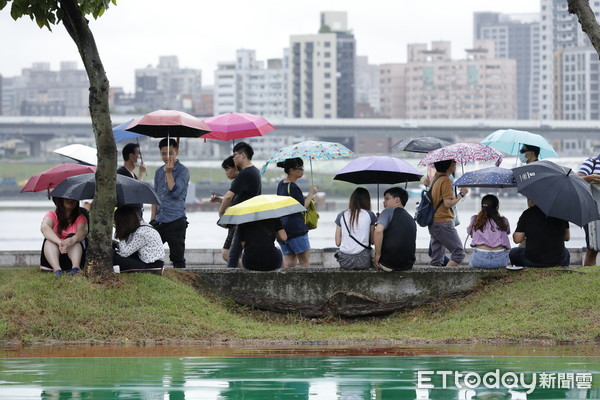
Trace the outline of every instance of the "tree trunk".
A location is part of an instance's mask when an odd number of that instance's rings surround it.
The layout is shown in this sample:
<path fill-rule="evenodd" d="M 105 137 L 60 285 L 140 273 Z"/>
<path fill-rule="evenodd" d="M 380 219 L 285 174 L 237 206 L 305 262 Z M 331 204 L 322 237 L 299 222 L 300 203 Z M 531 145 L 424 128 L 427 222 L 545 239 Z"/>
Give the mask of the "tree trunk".
<path fill-rule="evenodd" d="M 90 112 L 97 149 L 96 190 L 90 215 L 89 244 L 87 255 L 86 272 L 91 275 L 106 278 L 112 275 L 112 239 L 113 215 L 116 202 L 116 193 L 115 189 L 117 154 L 108 104 L 109 82 L 106 76 L 94 38 L 87 21 L 80 9 L 76 0 L 60 0 L 60 8 L 64 12 L 63 23 L 67 31 L 76 44 L 88 76 L 90 85 L 89 104 Z"/>
<path fill-rule="evenodd" d="M 595 17 L 594 13 L 589 4 L 589 0 L 568 0 L 568 12 L 577 16 L 583 32 L 587 35 L 597 53 L 600 55 L 600 26 Z"/>

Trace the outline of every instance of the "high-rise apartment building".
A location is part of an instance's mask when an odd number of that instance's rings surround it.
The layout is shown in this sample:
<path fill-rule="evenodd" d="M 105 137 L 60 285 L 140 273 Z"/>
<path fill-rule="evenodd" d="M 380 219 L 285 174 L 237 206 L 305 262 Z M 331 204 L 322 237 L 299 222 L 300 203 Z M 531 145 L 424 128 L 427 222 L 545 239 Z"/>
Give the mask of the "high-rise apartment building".
<path fill-rule="evenodd" d="M 374 117 L 379 115 L 380 101 L 380 90 L 379 86 L 380 66 L 368 63 L 368 56 L 357 56 L 355 68 L 355 117 L 359 118 L 368 117 Z"/>
<path fill-rule="evenodd" d="M 474 17 L 474 40 L 493 40 L 496 58 L 507 58 L 516 60 L 517 98 L 517 119 L 535 119 L 539 118 L 540 39 L 539 35 L 540 29 L 540 14 L 505 14 L 494 12 L 475 12 Z"/>
<path fill-rule="evenodd" d="M 256 61 L 255 50 L 241 50 L 236 51 L 236 61 L 218 63 L 218 67 L 215 73 L 214 98 L 214 114 L 220 114 L 230 112 L 241 112 L 270 117 L 285 117 L 287 112 L 287 85 L 288 71 L 285 58 L 281 59 L 269 59 L 266 64 L 262 61 Z"/>
<path fill-rule="evenodd" d="M 598 116 L 598 96 L 600 92 L 598 88 L 598 57 L 593 50 L 587 36 L 583 33 L 576 16 L 569 13 L 567 1 L 559 0 L 541 0 L 541 19 L 540 38 L 541 50 L 540 73 L 540 113 L 541 119 L 590 119 L 594 115 Z M 591 0 L 589 3 L 597 19 L 600 15 L 600 0 Z"/>
<path fill-rule="evenodd" d="M 190 112 L 194 110 L 194 102 L 201 98 L 202 88 L 201 70 L 189 68 L 179 68 L 178 56 L 161 56 L 157 67 L 149 66 L 145 68 L 135 70 L 135 97 L 136 103 L 144 105 L 150 111 L 158 109 L 175 109 Z"/>
<path fill-rule="evenodd" d="M 61 62 L 59 71 L 51 71 L 49 63 L 41 62 L 33 64 L 31 68 L 24 68 L 20 76 L 3 79 L 2 102 L 3 114 L 8 115 L 56 116 L 89 116 L 89 81 L 85 70 L 77 68 L 77 62 Z"/>
<path fill-rule="evenodd" d="M 452 60 L 450 41 L 432 42 L 431 49 L 425 44 L 408 44 L 408 59 L 406 64 L 394 64 L 382 65 L 380 83 L 383 115 L 394 118 L 421 119 L 516 119 L 516 64 L 514 60 L 495 58 L 493 41 L 476 41 L 474 48 L 467 50 L 467 58 L 463 60 Z"/>
<path fill-rule="evenodd" d="M 354 36 L 347 28 L 347 14 L 343 12 L 322 12 L 321 17 L 321 26 L 318 34 L 294 35 L 290 36 L 289 63 L 290 71 L 288 86 L 288 116 L 294 118 L 354 118 L 354 90 L 356 48 Z"/>

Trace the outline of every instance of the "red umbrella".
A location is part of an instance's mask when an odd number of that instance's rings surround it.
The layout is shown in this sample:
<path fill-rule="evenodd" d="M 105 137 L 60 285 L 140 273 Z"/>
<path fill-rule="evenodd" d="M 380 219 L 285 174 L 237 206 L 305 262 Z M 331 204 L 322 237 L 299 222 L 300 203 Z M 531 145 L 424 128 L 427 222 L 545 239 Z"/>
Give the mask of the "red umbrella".
<path fill-rule="evenodd" d="M 26 192 L 36 192 L 44 190 L 49 190 L 55 187 L 65 179 L 69 177 L 87 173 L 94 173 L 97 167 L 93 166 L 69 163 L 64 163 L 59 165 L 58 165 L 51 168 L 31 177 L 21 191 L 21 193 Z"/>
<path fill-rule="evenodd" d="M 125 130 L 156 138 L 169 137 L 199 137 L 209 132 L 210 129 L 205 122 L 184 112 L 173 110 L 158 110 L 153 112 L 149 113 L 138 119 L 133 120 Z"/>
<path fill-rule="evenodd" d="M 246 113 L 227 113 L 213 117 L 207 118 L 203 121 L 210 127 L 211 132 L 202 136 L 205 139 L 215 139 L 225 141 L 265 135 L 267 133 L 275 129 L 275 127 L 262 117 Z"/>

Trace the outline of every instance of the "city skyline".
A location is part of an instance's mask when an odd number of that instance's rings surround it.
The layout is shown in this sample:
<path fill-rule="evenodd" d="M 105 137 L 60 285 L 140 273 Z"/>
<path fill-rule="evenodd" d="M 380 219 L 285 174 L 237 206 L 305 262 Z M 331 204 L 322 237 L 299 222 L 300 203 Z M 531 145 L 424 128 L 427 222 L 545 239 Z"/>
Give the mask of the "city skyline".
<path fill-rule="evenodd" d="M 168 4 L 182 5 L 186 3 L 187 8 L 164 7 L 160 1 L 129 0 L 110 8 L 103 17 L 90 23 L 112 87 L 122 87 L 130 93 L 134 88 L 134 69 L 156 64 L 160 55 L 177 55 L 181 66 L 201 69 L 203 85 L 213 84 L 217 62 L 234 60 L 236 49 L 255 49 L 258 59 L 279 58 L 283 56 L 283 49 L 288 47 L 291 35 L 318 32 L 321 11 L 346 11 L 348 15 L 348 26 L 354 33 L 357 43 L 357 55 L 368 56 L 371 64 L 406 62 L 406 45 L 413 43 L 427 43 L 437 40 L 451 40 L 454 58 L 464 58 L 464 49 L 471 46 L 473 37 L 472 29 L 473 13 L 477 11 L 492 11 L 504 13 L 539 13 L 539 0 L 509 0 L 502 2 L 483 0 L 466 0 L 451 2 L 433 0 L 411 5 L 410 9 L 402 5 L 378 0 L 369 3 L 337 0 L 282 4 L 271 0 L 220 2 L 216 4 L 176 1 Z M 0 37 L 4 38 L 0 51 L 0 74 L 6 77 L 20 75 L 21 69 L 30 67 L 34 62 L 49 62 L 52 69 L 58 69 L 59 61 L 76 61 L 81 69 L 82 65 L 74 44 L 61 26 L 54 27 L 53 32 L 38 29 L 36 24 L 26 17 L 14 22 L 10 17 L 10 9 L 4 9 L 0 14 Z"/>

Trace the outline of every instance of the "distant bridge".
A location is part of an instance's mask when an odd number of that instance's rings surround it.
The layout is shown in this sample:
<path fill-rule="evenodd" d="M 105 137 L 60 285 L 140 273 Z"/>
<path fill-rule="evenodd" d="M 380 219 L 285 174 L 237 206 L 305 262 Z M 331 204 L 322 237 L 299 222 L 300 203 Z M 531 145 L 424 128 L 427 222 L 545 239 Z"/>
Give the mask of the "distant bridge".
<path fill-rule="evenodd" d="M 277 127 L 276 136 L 313 137 L 325 140 L 343 141 L 353 147 L 358 139 L 373 139 L 388 138 L 390 145 L 406 137 L 423 136 L 431 136 L 449 139 L 453 141 L 474 141 L 484 137 L 495 130 L 509 128 L 524 130 L 542 135 L 551 142 L 561 155 L 579 154 L 590 151 L 596 144 L 600 144 L 600 121 L 569 121 L 509 120 L 411 120 L 389 119 L 275 119 L 269 121 Z M 93 138 L 91 119 L 87 117 L 60 117 L 0 116 L 0 143 L 10 139 L 20 139 L 30 143 L 32 155 L 39 155 L 42 142 L 61 137 L 75 139 Z M 137 116 L 115 115 L 111 119 L 115 126 Z M 388 149 L 381 149 L 384 153 Z"/>

